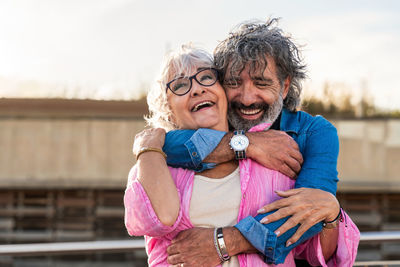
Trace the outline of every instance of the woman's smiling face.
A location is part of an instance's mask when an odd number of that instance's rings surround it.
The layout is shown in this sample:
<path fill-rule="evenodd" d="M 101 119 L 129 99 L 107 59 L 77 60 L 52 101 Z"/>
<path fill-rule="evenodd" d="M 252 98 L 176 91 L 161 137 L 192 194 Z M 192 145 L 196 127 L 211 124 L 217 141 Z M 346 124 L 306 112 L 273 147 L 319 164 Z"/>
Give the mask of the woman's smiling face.
<path fill-rule="evenodd" d="M 211 85 L 206 85 L 212 83 L 213 79 L 218 79 L 212 75 L 217 75 L 216 73 L 211 71 L 209 67 L 204 67 L 200 66 L 192 69 L 191 73 L 182 73 L 181 75 L 171 72 L 171 81 L 179 77 L 187 77 L 172 83 L 167 91 L 168 104 L 169 104 L 172 114 L 172 120 L 178 129 L 189 129 L 208 128 L 223 131 L 228 131 L 227 112 L 227 101 L 224 89 L 222 87 L 217 81 Z M 184 86 L 190 86 L 191 82 L 191 87 L 187 93 L 183 95 L 175 95 L 172 91 L 178 92 Z"/>

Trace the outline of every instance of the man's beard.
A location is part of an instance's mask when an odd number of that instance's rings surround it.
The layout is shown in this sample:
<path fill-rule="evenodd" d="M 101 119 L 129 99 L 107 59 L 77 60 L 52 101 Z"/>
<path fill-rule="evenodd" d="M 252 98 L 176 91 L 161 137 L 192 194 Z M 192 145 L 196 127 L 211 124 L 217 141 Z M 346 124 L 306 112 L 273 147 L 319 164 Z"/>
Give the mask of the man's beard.
<path fill-rule="evenodd" d="M 247 131 L 254 126 L 263 123 L 273 123 L 278 117 L 282 110 L 283 106 L 283 98 L 280 92 L 278 99 L 271 105 L 264 103 L 255 103 L 249 106 L 246 106 L 238 102 L 233 101 L 229 103 L 227 117 L 228 115 L 228 120 L 230 124 L 234 129 L 239 130 L 243 130 Z M 260 109 L 264 110 L 263 115 L 259 118 L 255 120 L 247 120 L 243 118 L 238 114 L 237 110 L 241 108 L 254 109 Z"/>

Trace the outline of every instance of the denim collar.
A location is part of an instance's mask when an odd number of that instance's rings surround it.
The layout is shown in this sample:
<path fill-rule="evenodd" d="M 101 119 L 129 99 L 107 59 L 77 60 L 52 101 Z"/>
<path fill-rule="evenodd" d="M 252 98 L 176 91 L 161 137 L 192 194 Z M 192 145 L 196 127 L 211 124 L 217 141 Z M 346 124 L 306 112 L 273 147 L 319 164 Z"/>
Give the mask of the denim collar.
<path fill-rule="evenodd" d="M 292 112 L 286 109 L 283 109 L 282 111 L 280 125 L 280 130 L 289 133 L 295 133 L 297 136 L 300 130 L 299 113 L 297 112 Z"/>

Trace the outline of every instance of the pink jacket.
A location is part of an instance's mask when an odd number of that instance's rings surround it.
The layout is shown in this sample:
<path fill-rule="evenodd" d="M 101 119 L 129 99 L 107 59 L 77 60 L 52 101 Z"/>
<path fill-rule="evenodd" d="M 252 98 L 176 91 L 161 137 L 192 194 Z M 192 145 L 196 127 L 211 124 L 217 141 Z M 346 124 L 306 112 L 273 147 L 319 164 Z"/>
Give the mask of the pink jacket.
<path fill-rule="evenodd" d="M 136 178 L 135 166 L 130 173 L 124 198 L 125 210 L 125 224 L 129 234 L 137 236 L 145 235 L 146 247 L 149 266 L 167 266 L 167 248 L 172 240 L 180 231 L 194 227 L 189 219 L 189 209 L 195 172 L 179 168 L 169 168 L 178 190 L 181 205 L 178 217 L 173 226 L 165 226 L 159 220 L 144 189 Z M 294 187 L 294 181 L 280 173 L 263 167 L 254 161 L 247 159 L 240 162 L 240 173 L 242 197 L 237 220 L 241 220 L 249 215 L 255 216 L 261 206 L 279 199 L 273 190 L 287 190 Z M 344 214 L 344 219 L 339 225 L 339 232 L 338 247 L 335 255 L 326 263 L 323 256 L 318 235 L 308 240 L 294 249 L 287 257 L 285 261 L 281 266 L 295 266 L 294 258 L 300 258 L 305 259 L 313 265 L 332 266 L 352 266 L 355 260 L 359 239 L 359 231 L 348 215 Z M 271 266 L 264 263 L 261 257 L 257 254 L 240 254 L 238 257 L 240 266 Z"/>

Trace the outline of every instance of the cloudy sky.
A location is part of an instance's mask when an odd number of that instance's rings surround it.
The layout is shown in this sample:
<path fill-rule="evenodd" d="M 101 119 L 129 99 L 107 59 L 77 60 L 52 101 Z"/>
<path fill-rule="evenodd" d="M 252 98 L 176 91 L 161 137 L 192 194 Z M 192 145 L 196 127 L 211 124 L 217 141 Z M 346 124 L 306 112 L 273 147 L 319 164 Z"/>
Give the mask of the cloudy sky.
<path fill-rule="evenodd" d="M 370 95 L 378 106 L 400 109 L 400 72 L 397 65 L 400 61 L 400 1 L 373 1 L 363 0 L 314 1 L 310 0 L 290 1 L 182 0 L 146 0 L 0 0 L 0 97 L 67 97 L 105 99 L 130 99 L 144 94 L 158 72 L 160 63 L 165 52 L 189 41 L 200 45 L 211 51 L 220 40 L 224 39 L 231 28 L 240 22 L 251 19 L 264 19 L 270 16 L 281 18 L 280 26 L 294 37 L 297 43 L 304 45 L 304 54 L 309 70 L 309 78 L 306 83 L 306 93 L 321 95 L 323 84 L 328 82 L 343 90 L 351 91 L 356 97 L 362 92 Z"/>

